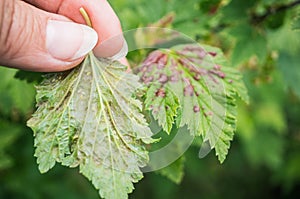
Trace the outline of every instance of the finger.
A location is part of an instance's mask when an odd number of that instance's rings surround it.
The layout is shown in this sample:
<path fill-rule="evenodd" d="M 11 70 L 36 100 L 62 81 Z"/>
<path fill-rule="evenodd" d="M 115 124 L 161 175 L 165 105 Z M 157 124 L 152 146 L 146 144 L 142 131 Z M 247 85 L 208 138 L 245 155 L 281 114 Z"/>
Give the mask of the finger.
<path fill-rule="evenodd" d="M 127 73 L 131 72 L 130 64 L 129 63 L 127 59 L 125 58 L 127 57 L 124 57 L 118 60 L 121 64 L 122 64 L 126 66 L 127 66 L 127 68 L 126 72 L 129 72 Z"/>
<path fill-rule="evenodd" d="M 117 54 L 122 50 L 125 41 L 123 36 L 121 27 L 120 22 L 117 16 L 110 5 L 106 0 L 50 0 L 46 1 L 42 0 L 27 0 L 27 1 L 40 8 L 63 15 L 78 23 L 84 24 L 85 22 L 79 11 L 82 6 L 87 12 L 92 21 L 92 25 L 98 34 L 98 42 L 94 51 L 95 55 L 101 57 L 112 57 Z"/>
<path fill-rule="evenodd" d="M 130 65 L 127 59 L 125 57 L 118 60 L 121 64 L 122 64 L 128 67 L 129 69 L 130 67 Z"/>
<path fill-rule="evenodd" d="M 16 0 L 0 0 L 0 10 L 5 10 L 5 12 L 0 12 L 0 64 L 23 69 L 35 71 L 60 71 L 69 69 L 79 64 L 83 58 L 96 44 L 98 39 L 97 34 L 94 30 L 84 25 L 78 24 L 71 21 L 65 17 L 40 10 L 22 1 Z"/>

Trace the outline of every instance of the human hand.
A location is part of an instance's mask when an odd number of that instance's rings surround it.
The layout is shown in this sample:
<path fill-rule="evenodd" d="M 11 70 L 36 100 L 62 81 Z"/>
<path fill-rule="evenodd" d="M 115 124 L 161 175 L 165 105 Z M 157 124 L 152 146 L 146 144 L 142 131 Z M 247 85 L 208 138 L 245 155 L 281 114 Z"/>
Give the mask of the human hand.
<path fill-rule="evenodd" d="M 0 0 L 0 65 L 3 65 L 26 70 L 45 72 L 63 71 L 74 67 L 82 61 L 87 53 L 93 49 L 96 56 L 103 57 L 112 57 L 126 47 L 126 43 L 122 35 L 120 23 L 118 18 L 109 4 L 106 0 L 25 0 L 26 2 L 19 0 Z M 79 11 L 82 6 L 85 9 L 89 16 L 93 25 L 93 29 L 85 25 L 85 22 Z"/>

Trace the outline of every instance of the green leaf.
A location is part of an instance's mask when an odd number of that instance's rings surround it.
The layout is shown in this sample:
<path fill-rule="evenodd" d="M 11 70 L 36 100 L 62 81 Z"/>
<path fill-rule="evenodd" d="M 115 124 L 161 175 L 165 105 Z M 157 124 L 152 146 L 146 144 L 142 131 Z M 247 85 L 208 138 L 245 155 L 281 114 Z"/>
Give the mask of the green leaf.
<path fill-rule="evenodd" d="M 245 20 L 249 18 L 248 14 L 250 9 L 255 5 L 256 1 L 256 0 L 243 1 L 237 0 L 231 0 L 229 4 L 222 9 L 223 18 L 224 20 L 230 22 L 228 23 L 233 23 L 241 20 Z"/>
<path fill-rule="evenodd" d="M 282 51 L 279 56 L 278 63 L 279 69 L 283 75 L 283 76 L 288 87 L 292 89 L 299 98 L 300 96 L 300 87 L 299 89 L 300 81 L 300 67 L 299 62 L 300 64 L 300 60 L 299 56 L 294 55 L 294 56 L 284 51 Z"/>
<path fill-rule="evenodd" d="M 291 54 L 297 55 L 299 54 L 300 46 L 300 35 L 299 31 L 295 31 L 291 29 L 291 25 L 289 23 L 285 23 L 278 31 L 269 32 L 268 37 L 268 47 L 269 45 L 271 50 L 272 49 L 280 51 L 284 51 Z"/>
<path fill-rule="evenodd" d="M 118 63 L 103 59 L 97 59 L 91 52 L 82 64 L 71 71 L 47 75 L 44 81 L 37 88 L 37 110 L 27 124 L 34 130 L 36 150 L 35 154 L 41 173 L 46 172 L 54 166 L 57 161 L 66 166 L 73 167 L 79 166 L 82 174 L 88 178 L 99 191 L 102 198 L 118 199 L 127 198 L 127 194 L 131 192 L 134 188 L 132 183 L 140 180 L 143 176 L 139 168 L 145 166 L 148 161 L 148 154 L 143 145 L 153 142 L 151 136 L 152 134 L 141 112 L 142 106 L 141 102 L 134 98 L 134 92 L 141 86 L 138 82 L 138 76 L 126 73 L 126 67 Z"/>
<path fill-rule="evenodd" d="M 245 154 L 249 158 L 249 162 L 255 165 L 265 165 L 273 169 L 280 168 L 283 162 L 283 158 L 282 160 L 285 145 L 285 141 L 284 137 L 285 127 L 283 114 L 281 108 L 283 107 L 273 102 L 268 100 L 262 103 L 258 102 L 252 108 L 244 107 L 239 109 L 238 137 L 242 144 Z M 261 151 L 268 151 L 267 153 Z M 276 96 L 275 92 L 273 96 Z"/>
<path fill-rule="evenodd" d="M 300 12 L 298 15 L 294 20 L 292 24 L 292 30 L 300 30 Z"/>
<path fill-rule="evenodd" d="M 235 130 L 236 116 L 235 97 L 238 95 L 247 102 L 248 98 L 247 92 L 240 75 L 235 69 L 225 66 L 226 62 L 222 53 L 219 49 L 207 46 L 201 46 L 194 44 L 176 46 L 170 50 L 159 50 L 152 52 L 139 68 L 139 74 L 143 83 L 147 85 L 148 89 L 145 95 L 145 108 L 151 111 L 153 116 L 167 133 L 170 133 L 170 128 L 175 122 L 178 128 L 187 125 L 191 135 L 202 136 L 205 141 L 209 141 L 210 147 L 215 149 L 220 162 L 224 161 L 226 155 Z"/>
<path fill-rule="evenodd" d="M 17 71 L 14 77 L 18 79 L 27 81 L 29 83 L 35 82 L 39 82 L 39 83 L 43 80 L 42 75 L 41 73 L 28 71 L 18 70 L 20 71 Z"/>
<path fill-rule="evenodd" d="M 1 93 L 0 98 L 0 113 L 2 113 L 5 115 L 9 115 L 13 113 L 11 112 L 17 113 L 15 112 L 25 115 L 32 111 L 33 107 L 35 91 L 33 84 L 28 84 L 24 81 L 20 81 L 20 80 L 14 78 L 16 71 L 15 69 L 3 68 L 1 66 L 0 70 L 1 80 L 0 89 Z"/>
<path fill-rule="evenodd" d="M 162 130 L 155 134 L 154 137 L 159 139 L 160 141 L 152 144 L 149 148 L 149 152 L 150 160 L 146 168 L 144 168 L 144 171 L 153 171 L 166 177 L 174 183 L 179 184 L 183 178 L 184 172 L 184 167 L 185 159 L 184 154 L 188 148 L 192 144 L 194 137 L 189 135 L 187 128 L 175 128 L 175 125 L 170 134 L 167 134 Z M 158 122 L 157 124 L 155 120 L 151 122 L 152 130 L 155 130 L 154 126 L 158 126 Z"/>
<path fill-rule="evenodd" d="M 148 88 L 147 93 L 147 97 L 145 101 L 145 106 L 148 107 L 152 107 L 152 114 L 155 120 L 157 120 L 159 125 L 162 127 L 165 132 L 170 133 L 174 122 L 174 119 L 177 113 L 177 109 L 179 108 L 179 102 L 177 97 L 170 88 L 168 91 L 163 90 L 165 89 L 160 89 L 159 84 L 153 84 Z M 163 96 L 165 97 L 160 97 Z"/>
<path fill-rule="evenodd" d="M 168 166 L 164 168 L 157 171 L 156 172 L 166 177 L 175 183 L 178 184 L 181 182 L 184 175 L 184 166 L 185 158 L 186 157 L 182 156 L 174 162 Z"/>
<path fill-rule="evenodd" d="M 12 158 L 6 153 L 7 148 L 9 148 L 14 142 L 18 137 L 20 134 L 22 129 L 20 125 L 18 124 L 12 123 L 8 121 L 0 119 L 0 170 L 3 169 L 7 168 L 11 166 L 13 162 Z"/>
<path fill-rule="evenodd" d="M 249 26 L 246 26 L 240 25 L 231 30 L 230 34 L 231 34 L 238 39 L 237 40 L 232 52 L 231 59 L 232 65 L 235 66 L 243 63 L 248 61 L 252 56 L 256 56 L 260 64 L 264 63 L 265 59 L 266 59 L 268 50 L 267 47 L 267 42 L 266 38 L 262 35 L 258 33 Z"/>

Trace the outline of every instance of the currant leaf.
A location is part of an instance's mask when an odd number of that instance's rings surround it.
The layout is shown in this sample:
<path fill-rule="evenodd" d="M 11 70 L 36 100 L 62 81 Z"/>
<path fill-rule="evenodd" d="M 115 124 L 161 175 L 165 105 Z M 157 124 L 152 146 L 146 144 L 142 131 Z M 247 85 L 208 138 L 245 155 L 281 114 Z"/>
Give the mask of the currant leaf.
<path fill-rule="evenodd" d="M 113 62 L 106 59 L 97 59 L 91 52 L 81 65 L 71 71 L 47 75 L 44 80 L 37 88 L 37 109 L 32 118 L 28 121 L 28 125 L 34 131 L 37 162 L 42 173 L 46 172 L 58 162 L 66 166 L 73 167 L 79 166 L 81 173 L 88 178 L 99 191 L 101 198 L 118 199 L 127 198 L 129 193 L 134 189 L 133 183 L 138 181 L 144 176 L 139 168 L 145 166 L 148 161 L 148 154 L 143 145 L 153 142 L 152 133 L 141 113 L 142 105 L 134 96 L 135 91 L 141 86 L 136 75 L 126 73 L 126 67 L 117 62 Z"/>
<path fill-rule="evenodd" d="M 201 46 L 197 44 L 187 44 L 173 47 L 171 50 L 163 49 L 152 52 L 139 68 L 138 73 L 142 82 L 149 88 L 145 94 L 145 105 L 146 109 L 150 110 L 153 116 L 167 133 L 169 133 L 174 122 L 178 128 L 186 125 L 193 136 L 202 136 L 204 141 L 208 141 L 211 148 L 215 148 L 220 163 L 224 161 L 234 134 L 236 122 L 236 95 L 240 96 L 243 100 L 248 101 L 248 95 L 241 76 L 235 69 L 226 66 L 226 60 L 220 50 L 216 48 L 208 46 Z"/>

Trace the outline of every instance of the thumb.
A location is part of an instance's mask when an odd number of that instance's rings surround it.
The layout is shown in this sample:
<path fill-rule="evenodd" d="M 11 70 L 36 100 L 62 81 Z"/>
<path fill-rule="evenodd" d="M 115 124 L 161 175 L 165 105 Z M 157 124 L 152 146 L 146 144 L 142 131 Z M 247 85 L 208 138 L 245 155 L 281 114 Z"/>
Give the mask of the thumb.
<path fill-rule="evenodd" d="M 94 48 L 98 39 L 97 33 L 90 27 L 80 24 L 74 23 L 65 17 L 43 11 L 24 2 L 19 0 L 0 0 L 0 64 L 16 68 L 27 70 L 45 72 L 63 71 L 74 67 L 80 63 L 85 55 Z"/>

